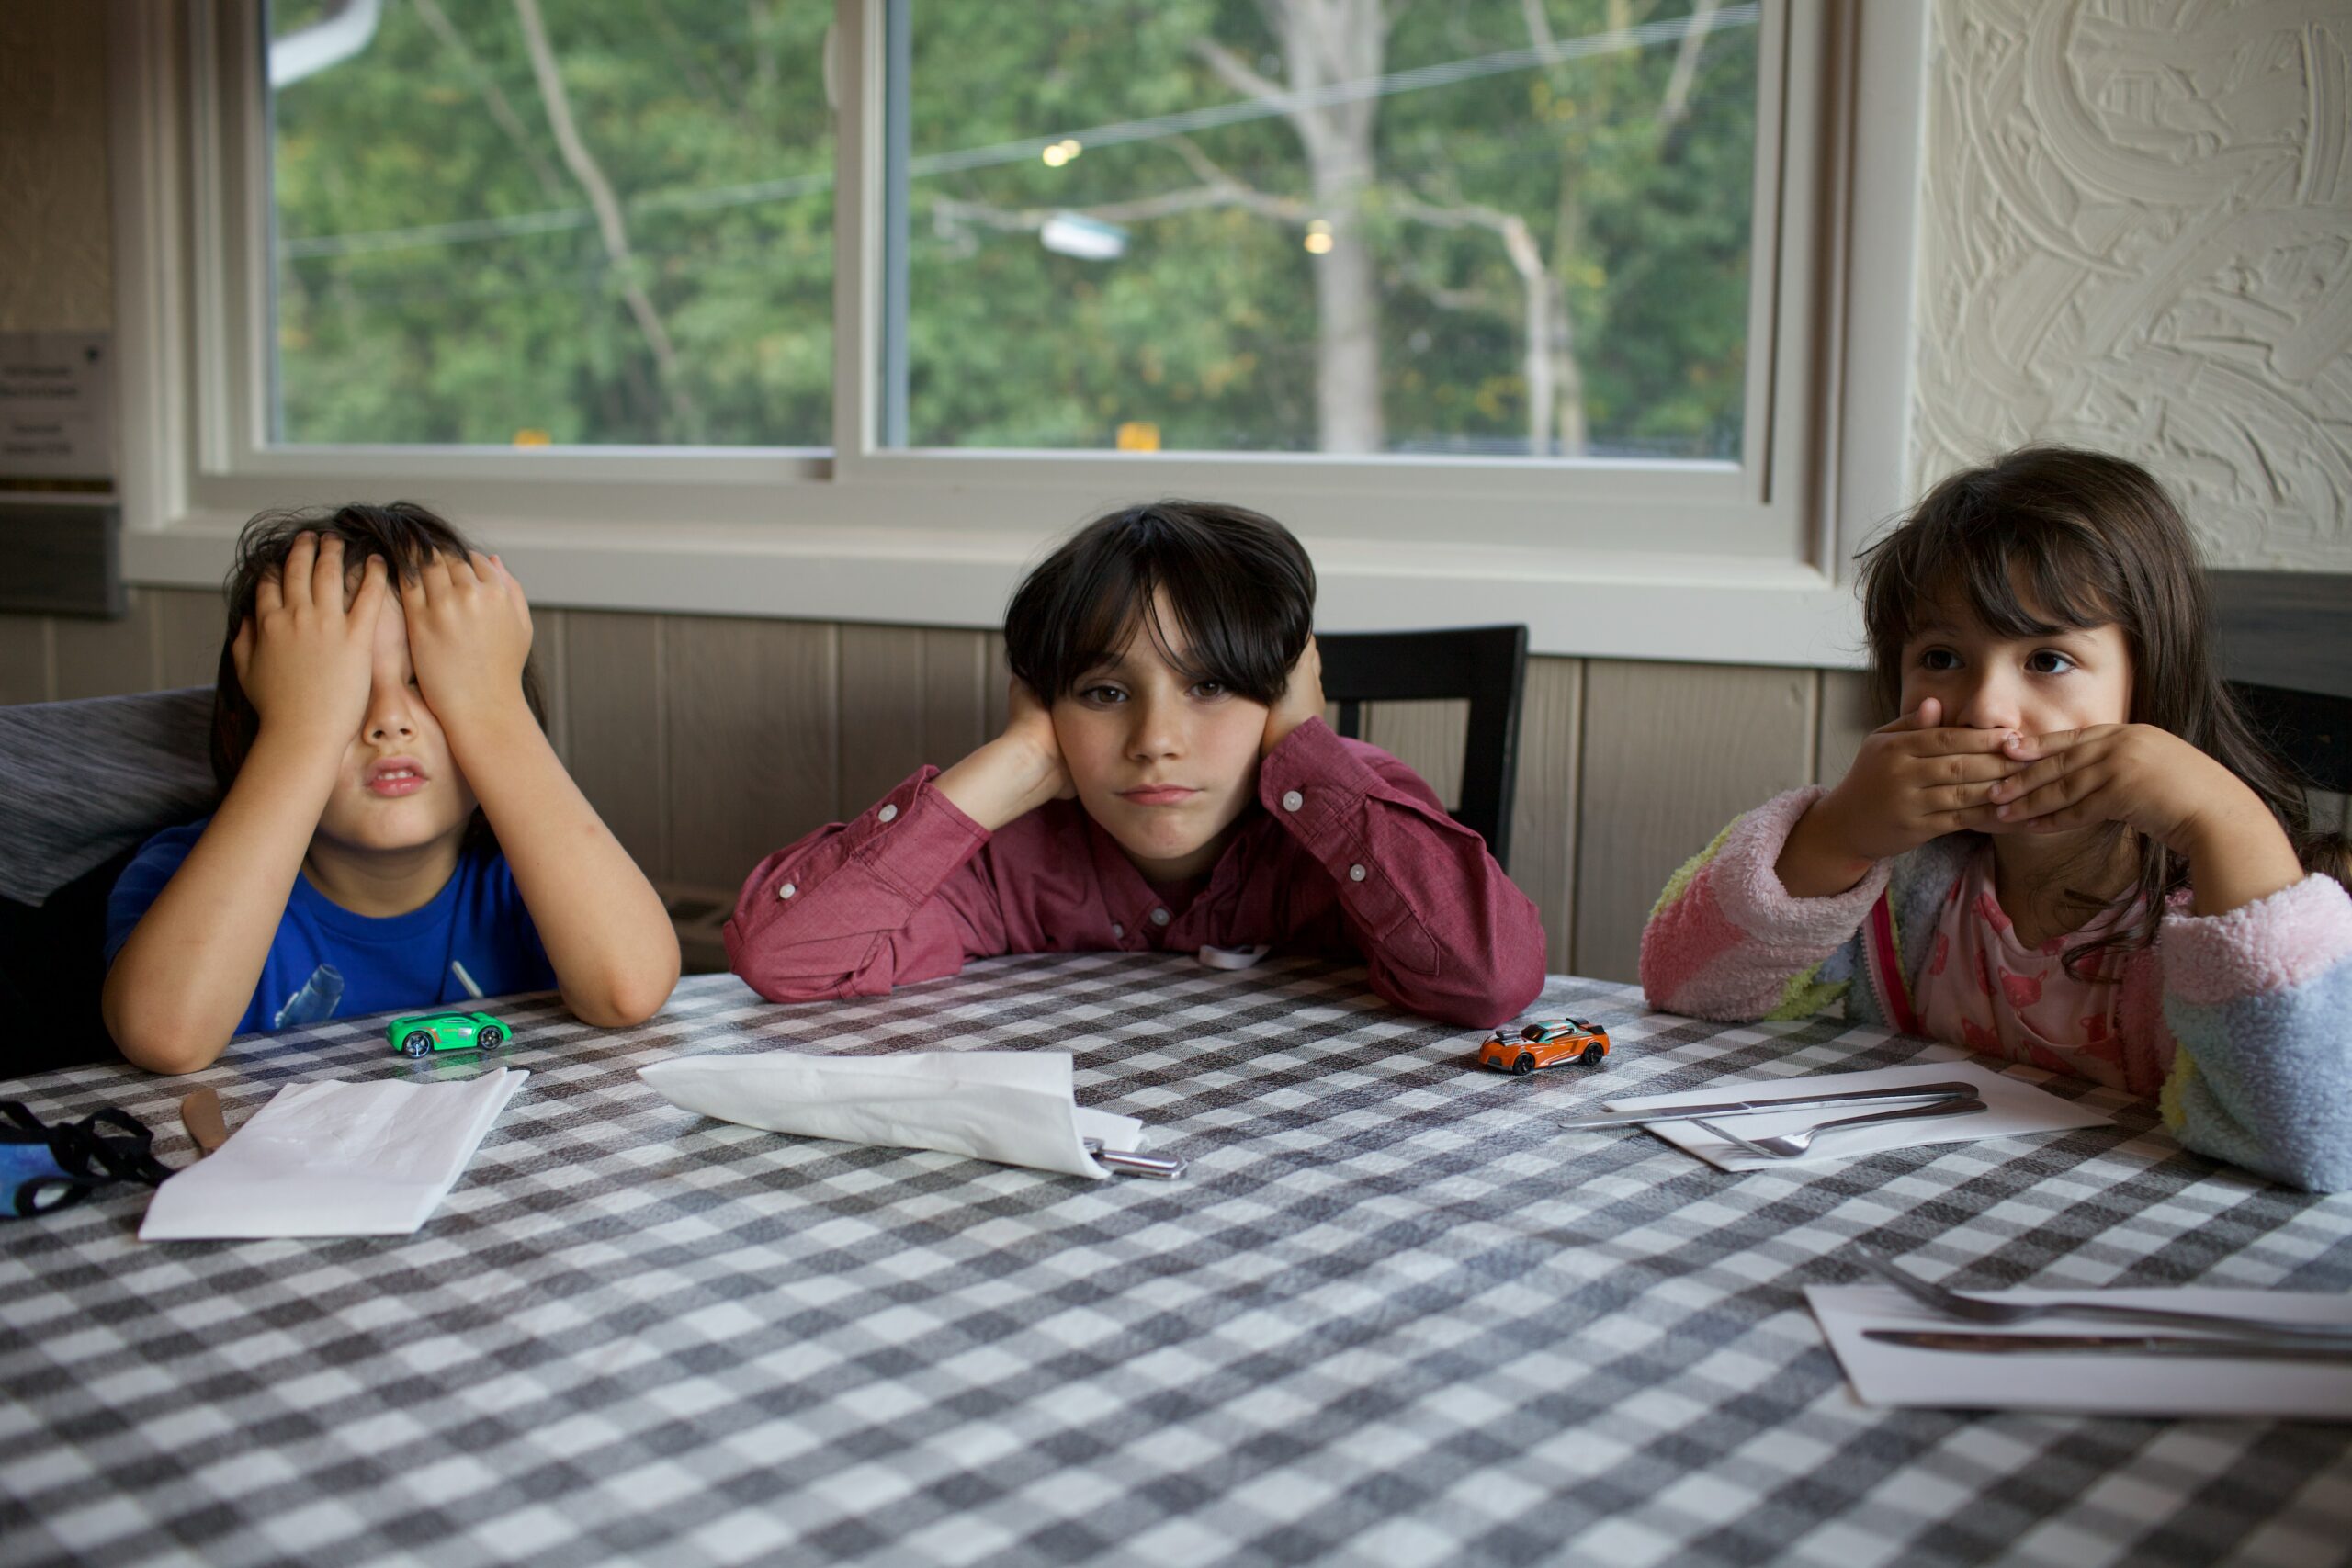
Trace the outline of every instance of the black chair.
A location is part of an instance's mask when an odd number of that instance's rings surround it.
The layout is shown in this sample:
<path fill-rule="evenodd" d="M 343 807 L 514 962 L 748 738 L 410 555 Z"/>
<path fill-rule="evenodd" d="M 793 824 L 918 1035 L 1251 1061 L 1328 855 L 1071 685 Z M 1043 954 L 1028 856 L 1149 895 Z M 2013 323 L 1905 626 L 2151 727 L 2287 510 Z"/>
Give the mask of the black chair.
<path fill-rule="evenodd" d="M 2226 570 L 2211 577 L 2222 670 L 2275 751 L 2313 786 L 2339 794 L 2352 794 L 2352 576 Z"/>
<path fill-rule="evenodd" d="M 1459 803 L 1452 810 L 1456 820 L 1482 835 L 1497 862 L 1507 865 L 1528 642 L 1524 625 L 1389 633 L 1317 633 L 1324 694 L 1339 706 L 1339 733 L 1361 739 L 1363 703 L 1468 699 L 1470 706 Z"/>
<path fill-rule="evenodd" d="M 211 692 L 209 688 L 0 708 L 0 1013 L 7 1018 L 7 1041 L 0 1049 L 0 1079 L 117 1055 L 100 1016 L 106 905 L 115 879 L 141 844 L 156 830 L 194 819 L 211 808 L 216 792 L 208 758 Z"/>

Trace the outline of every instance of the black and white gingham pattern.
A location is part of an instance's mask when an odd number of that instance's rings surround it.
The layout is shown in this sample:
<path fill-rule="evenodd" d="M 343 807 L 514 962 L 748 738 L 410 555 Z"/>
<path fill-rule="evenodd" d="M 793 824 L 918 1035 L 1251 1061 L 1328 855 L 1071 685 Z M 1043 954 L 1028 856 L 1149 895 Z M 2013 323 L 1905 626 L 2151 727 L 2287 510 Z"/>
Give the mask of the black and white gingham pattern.
<path fill-rule="evenodd" d="M 2352 1536 L 2352 1427 L 1882 1412 L 1854 1403 L 1801 1300 L 1804 1282 L 1852 1277 L 1838 1253 L 1857 1237 L 1979 1284 L 2203 1283 L 2352 1289 L 2352 1197 L 2316 1201 L 2175 1151 L 2143 1108 L 2091 1089 L 2120 1123 L 2059 1136 L 1893 1152 L 1840 1168 L 1724 1175 L 1639 1134 L 1558 1134 L 1555 1117 L 1600 1097 L 1907 1060 L 1919 1043 L 1822 1023 L 1726 1028 L 1645 1014 L 1628 989 L 1555 979 L 1545 1007 L 1608 1018 L 1619 1046 L 1607 1067 L 1508 1078 L 1468 1065 L 1474 1036 L 1386 1010 L 1352 971 L 1299 961 L 1232 975 L 1174 959 L 1087 955 L 1006 960 L 872 1002 L 775 1009 L 725 977 L 691 980 L 654 1025 L 600 1035 L 539 1001 L 501 1009 L 523 1032 L 505 1059 L 534 1073 L 441 1213 L 412 1239 L 141 1246 L 134 1190 L 0 1232 L 0 1562 L 789 1562 L 1477 1563 L 2339 1562 Z M 1083 1102 L 1140 1116 L 1193 1169 L 1182 1182 L 1088 1182 L 951 1158 L 789 1139 L 677 1112 L 632 1069 L 677 1050 L 917 1048 L 1069 1048 Z M 235 1125 L 286 1080 L 477 1070 L 469 1058 L 411 1066 L 360 1024 L 243 1044 L 212 1073 Z M 90 1067 L 14 1089 L 51 1119 L 120 1104 L 155 1124 L 168 1163 L 187 1156 L 172 1107 L 189 1084 Z"/>

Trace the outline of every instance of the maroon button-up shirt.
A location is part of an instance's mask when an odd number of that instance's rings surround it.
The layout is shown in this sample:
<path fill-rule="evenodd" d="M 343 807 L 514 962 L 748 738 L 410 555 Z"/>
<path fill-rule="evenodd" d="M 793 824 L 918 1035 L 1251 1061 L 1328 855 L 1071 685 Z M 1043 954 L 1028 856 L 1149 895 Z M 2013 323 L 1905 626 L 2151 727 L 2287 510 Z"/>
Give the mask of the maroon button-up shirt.
<path fill-rule="evenodd" d="M 1261 763 L 1257 809 L 1247 812 L 1204 885 L 1155 888 L 1076 801 L 1052 801 L 989 834 L 933 787 L 937 769 L 923 767 L 851 823 L 828 825 L 763 861 L 751 874 L 724 932 L 732 969 L 763 995 L 778 1002 L 881 994 L 896 984 L 956 974 L 967 959 L 1018 952 L 1179 951 L 1259 944 L 1363 959 L 1374 991 L 1401 1007 L 1451 1023 L 1486 1029 L 1518 1015 L 1543 987 L 1545 942 L 1536 910 L 1469 830 L 1453 820 L 1428 785 L 1400 761 L 1371 745 L 1337 737 L 1317 718 L 1296 728 Z"/>

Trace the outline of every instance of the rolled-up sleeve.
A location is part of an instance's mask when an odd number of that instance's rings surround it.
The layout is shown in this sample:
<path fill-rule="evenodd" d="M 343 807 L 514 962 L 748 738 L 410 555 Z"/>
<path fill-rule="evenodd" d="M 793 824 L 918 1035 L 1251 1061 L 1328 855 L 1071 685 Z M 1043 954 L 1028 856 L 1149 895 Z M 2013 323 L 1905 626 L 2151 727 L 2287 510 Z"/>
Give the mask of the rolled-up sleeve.
<path fill-rule="evenodd" d="M 1426 783 L 1402 763 L 1369 748 L 1359 754 L 1317 718 L 1295 729 L 1265 759 L 1259 776 L 1260 803 L 1332 880 L 1343 922 L 1365 957 L 1374 990 L 1400 1006 L 1449 1023 L 1487 1029 L 1515 1017 L 1540 994 L 1544 977 L 1544 937 L 1534 904 L 1506 876 L 1478 835 L 1453 819 Z"/>

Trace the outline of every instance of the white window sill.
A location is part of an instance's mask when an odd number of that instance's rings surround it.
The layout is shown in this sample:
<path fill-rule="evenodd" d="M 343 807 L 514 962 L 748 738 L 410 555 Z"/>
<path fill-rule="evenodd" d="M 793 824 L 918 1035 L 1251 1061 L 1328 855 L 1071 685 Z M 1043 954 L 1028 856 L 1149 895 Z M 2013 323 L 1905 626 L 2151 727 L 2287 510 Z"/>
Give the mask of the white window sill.
<path fill-rule="evenodd" d="M 1759 559 L 1309 538 L 1320 582 L 1317 625 L 1338 631 L 1525 622 L 1537 654 L 1805 667 L 1862 668 L 1863 647 L 1854 592 L 1810 568 Z M 469 531 L 497 549 L 540 604 L 579 608 L 987 628 L 999 625 L 1008 596 L 1053 536 L 1028 530 L 727 524 L 643 525 L 510 522 L 468 516 Z M 216 589 L 226 572 L 243 515 L 198 513 L 164 530 L 125 530 L 123 571 L 129 582 Z"/>

